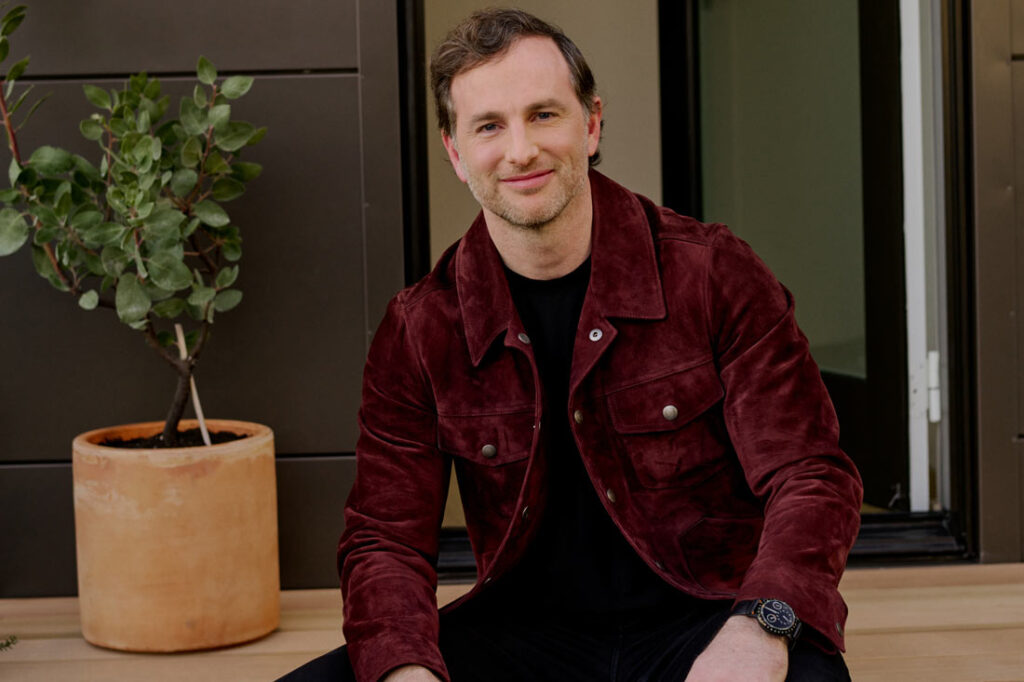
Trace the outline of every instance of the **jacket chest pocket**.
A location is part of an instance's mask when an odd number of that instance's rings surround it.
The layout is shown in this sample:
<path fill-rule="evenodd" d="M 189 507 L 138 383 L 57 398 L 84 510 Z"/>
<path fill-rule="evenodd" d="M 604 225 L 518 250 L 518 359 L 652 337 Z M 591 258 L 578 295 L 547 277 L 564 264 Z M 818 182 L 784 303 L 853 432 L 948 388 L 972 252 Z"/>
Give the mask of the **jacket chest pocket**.
<path fill-rule="evenodd" d="M 719 470 L 726 460 L 722 456 L 725 448 L 708 424 L 714 416 L 707 414 L 723 399 L 724 391 L 713 363 L 709 361 L 701 365 L 609 393 L 606 398 L 611 421 L 620 442 L 642 485 L 651 489 L 696 484 Z"/>
<path fill-rule="evenodd" d="M 441 451 L 453 457 L 462 502 L 468 523 L 475 526 L 497 524 L 492 530 L 499 538 L 504 531 L 505 519 L 510 518 L 524 480 L 534 435 L 534 418 L 532 412 L 500 415 L 438 416 L 438 438 Z"/>
<path fill-rule="evenodd" d="M 442 451 L 455 457 L 476 464 L 491 467 L 498 467 L 527 458 L 531 450 L 534 429 L 532 412 L 497 415 L 438 416 L 438 431 L 439 447 Z"/>

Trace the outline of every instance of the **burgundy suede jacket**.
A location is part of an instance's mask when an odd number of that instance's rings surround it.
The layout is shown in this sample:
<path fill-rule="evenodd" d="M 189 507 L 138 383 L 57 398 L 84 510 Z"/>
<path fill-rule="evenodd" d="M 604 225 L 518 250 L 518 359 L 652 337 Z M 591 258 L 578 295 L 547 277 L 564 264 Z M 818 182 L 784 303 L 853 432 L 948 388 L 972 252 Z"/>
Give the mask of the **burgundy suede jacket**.
<path fill-rule="evenodd" d="M 673 214 L 591 170 L 593 202 L 592 272 L 575 343 L 567 415 L 588 474 L 608 514 L 643 560 L 669 584 L 694 597 L 719 600 L 778 598 L 788 602 L 826 646 L 842 649 L 846 607 L 836 588 L 858 529 L 862 487 L 856 468 L 838 447 L 837 417 L 794 317 L 791 297 L 749 247 L 723 227 Z M 365 369 L 355 484 L 347 503 L 338 560 L 344 603 L 344 631 L 358 680 L 376 680 L 398 665 L 418 663 L 448 678 L 438 647 L 435 563 L 451 465 L 455 466 L 479 577 L 469 600 L 516 564 L 530 541 L 549 494 L 542 455 L 541 392 L 530 344 L 512 301 L 500 258 L 479 215 L 467 234 L 443 255 L 433 273 L 393 298 L 375 336 Z"/>

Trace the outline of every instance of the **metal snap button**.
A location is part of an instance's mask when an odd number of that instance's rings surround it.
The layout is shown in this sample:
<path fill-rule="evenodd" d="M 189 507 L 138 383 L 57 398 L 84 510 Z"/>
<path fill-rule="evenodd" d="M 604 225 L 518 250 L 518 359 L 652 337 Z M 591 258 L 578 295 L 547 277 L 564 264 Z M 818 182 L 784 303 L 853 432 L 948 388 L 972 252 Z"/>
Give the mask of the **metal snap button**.
<path fill-rule="evenodd" d="M 673 405 L 666 405 L 663 409 L 662 413 L 664 418 L 669 421 L 673 421 L 678 417 L 679 413 L 677 407 Z"/>
<path fill-rule="evenodd" d="M 593 328 L 589 333 L 589 339 L 594 342 L 600 341 L 603 336 L 603 331 L 597 328 Z"/>
<path fill-rule="evenodd" d="M 614 504 L 617 499 L 615 492 L 611 488 L 607 488 L 605 493 L 607 498 L 610 502 Z"/>
<path fill-rule="evenodd" d="M 486 458 L 493 458 L 497 454 L 497 450 L 495 446 L 491 444 L 485 444 L 481 450 L 481 454 Z"/>
<path fill-rule="evenodd" d="M 525 333 L 522 332 L 517 335 L 517 337 L 522 343 L 526 344 L 530 344 L 530 340 L 529 336 Z"/>
<path fill-rule="evenodd" d="M 576 409 L 573 414 L 573 418 L 576 424 L 582 424 L 584 419 L 583 411 Z"/>

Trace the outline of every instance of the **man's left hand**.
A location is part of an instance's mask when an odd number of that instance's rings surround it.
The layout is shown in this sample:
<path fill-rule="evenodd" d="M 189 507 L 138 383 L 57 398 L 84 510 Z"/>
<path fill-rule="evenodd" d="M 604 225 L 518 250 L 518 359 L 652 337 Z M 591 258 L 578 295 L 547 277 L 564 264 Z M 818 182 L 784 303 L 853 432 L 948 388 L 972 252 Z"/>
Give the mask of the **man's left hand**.
<path fill-rule="evenodd" d="M 784 682 L 788 671 L 788 641 L 783 637 L 770 634 L 761 628 L 753 618 L 742 615 L 736 615 L 729 618 L 707 648 L 696 659 L 685 682 L 734 682 L 739 679 L 748 682 Z"/>

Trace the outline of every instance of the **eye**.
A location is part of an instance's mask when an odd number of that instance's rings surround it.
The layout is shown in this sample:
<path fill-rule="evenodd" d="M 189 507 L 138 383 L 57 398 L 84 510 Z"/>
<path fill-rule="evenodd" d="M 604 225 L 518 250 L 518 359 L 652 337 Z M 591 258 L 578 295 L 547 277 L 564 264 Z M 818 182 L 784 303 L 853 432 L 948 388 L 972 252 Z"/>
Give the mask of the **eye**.
<path fill-rule="evenodd" d="M 478 133 L 487 133 L 494 132 L 498 127 L 496 123 L 487 123 L 478 127 L 477 130 Z"/>
<path fill-rule="evenodd" d="M 552 119 L 557 115 L 553 112 L 546 111 L 542 111 L 537 113 L 536 117 L 540 120 L 548 120 Z"/>

